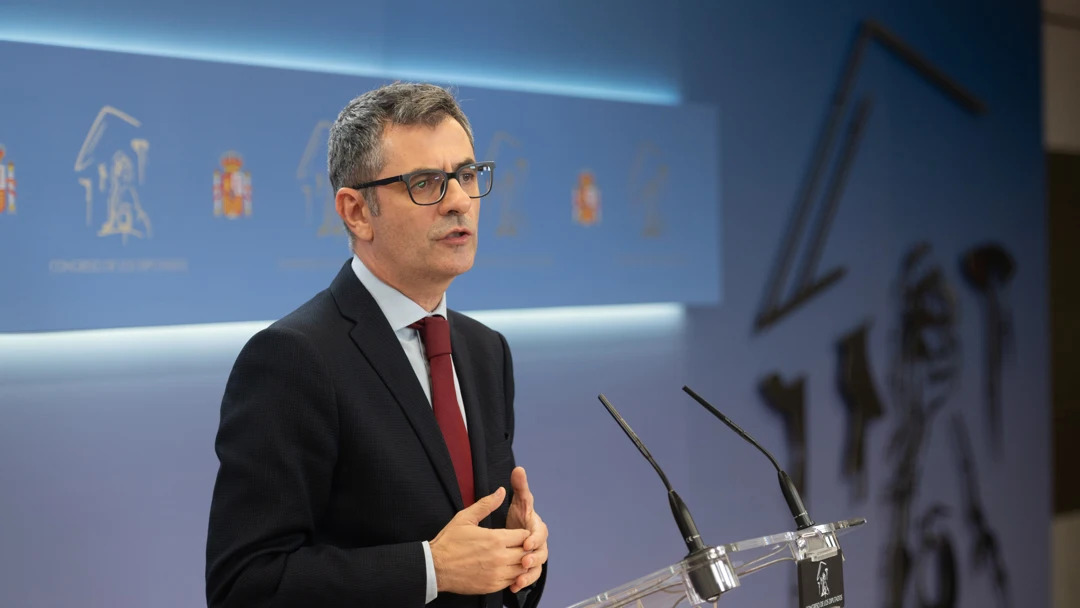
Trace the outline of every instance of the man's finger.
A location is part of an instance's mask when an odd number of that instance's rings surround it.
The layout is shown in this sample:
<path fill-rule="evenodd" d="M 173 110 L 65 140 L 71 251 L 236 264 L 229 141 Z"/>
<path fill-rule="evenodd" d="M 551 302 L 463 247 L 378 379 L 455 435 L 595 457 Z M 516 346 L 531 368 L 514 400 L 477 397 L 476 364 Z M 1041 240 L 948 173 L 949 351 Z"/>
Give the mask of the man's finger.
<path fill-rule="evenodd" d="M 521 568 L 523 573 L 527 569 L 523 564 L 525 558 L 529 553 L 519 548 L 508 547 L 506 552 L 501 555 L 504 566 Z M 521 575 L 521 572 L 516 573 Z"/>
<path fill-rule="evenodd" d="M 494 492 L 484 497 L 477 501 L 472 505 L 460 512 L 458 516 L 462 518 L 468 523 L 477 525 L 489 515 L 499 508 L 505 498 L 505 489 L 501 487 Z"/>
<path fill-rule="evenodd" d="M 524 548 L 529 551 L 537 549 L 547 542 L 548 536 L 548 529 L 546 525 L 538 515 L 534 513 L 528 525 L 530 534 L 523 544 Z"/>
<path fill-rule="evenodd" d="M 531 585 L 537 581 L 542 572 L 542 566 L 546 563 L 548 555 L 546 546 L 541 546 L 539 550 L 534 553 L 529 553 L 522 558 L 521 565 L 526 570 L 515 581 L 511 588 L 512 593 L 516 593 L 521 589 Z"/>
<path fill-rule="evenodd" d="M 516 593 L 526 586 L 529 585 L 519 585 L 529 573 L 527 570 L 519 569 L 510 572 L 511 576 L 508 578 L 503 580 L 503 582 L 509 589 L 512 593 Z"/>
<path fill-rule="evenodd" d="M 505 529 L 491 530 L 489 531 L 496 535 L 504 547 L 509 548 L 514 548 L 521 547 L 526 551 L 531 550 L 523 547 L 525 542 L 531 534 L 528 530 L 520 529 L 509 530 Z"/>
<path fill-rule="evenodd" d="M 533 497 L 529 489 L 526 473 L 524 467 L 517 467 L 512 471 L 511 478 L 511 485 L 514 491 L 514 501 L 520 500 L 527 508 L 525 512 L 526 515 L 531 514 L 533 503 Z"/>
<path fill-rule="evenodd" d="M 542 571 L 540 567 L 535 567 L 517 577 L 510 589 L 512 593 L 516 593 L 521 590 L 531 585 L 537 581 Z"/>
<path fill-rule="evenodd" d="M 521 563 L 522 566 L 528 569 L 532 569 L 536 567 L 541 566 L 547 561 L 548 555 L 547 545 L 541 545 L 537 550 L 528 552 L 522 556 Z"/>

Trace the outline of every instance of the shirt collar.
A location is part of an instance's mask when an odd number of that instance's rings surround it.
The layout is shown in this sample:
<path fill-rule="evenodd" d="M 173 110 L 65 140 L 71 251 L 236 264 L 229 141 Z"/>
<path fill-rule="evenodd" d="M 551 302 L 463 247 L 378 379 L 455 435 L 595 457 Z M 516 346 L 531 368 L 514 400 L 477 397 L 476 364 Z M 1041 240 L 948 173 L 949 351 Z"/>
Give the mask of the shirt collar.
<path fill-rule="evenodd" d="M 437 308 L 430 313 L 396 289 L 387 284 L 374 275 L 355 254 L 351 264 L 353 270 L 357 277 L 372 296 L 395 332 L 406 328 L 413 323 L 429 315 L 440 315 L 446 318 L 447 314 L 446 297 L 444 293 Z"/>

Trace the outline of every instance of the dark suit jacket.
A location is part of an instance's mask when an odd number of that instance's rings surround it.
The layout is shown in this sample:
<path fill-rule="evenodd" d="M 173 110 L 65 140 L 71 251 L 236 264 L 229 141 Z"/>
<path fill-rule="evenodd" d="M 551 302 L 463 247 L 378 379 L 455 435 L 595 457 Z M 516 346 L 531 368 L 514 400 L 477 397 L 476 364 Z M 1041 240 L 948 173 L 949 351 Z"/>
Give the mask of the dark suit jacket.
<path fill-rule="evenodd" d="M 224 392 L 216 449 L 220 462 L 209 518 L 206 577 L 209 607 L 425 607 L 426 572 L 422 541 L 433 539 L 463 505 L 450 456 L 428 401 L 397 338 L 377 304 L 346 262 L 331 286 L 287 316 L 253 336 L 239 354 Z M 511 494 L 510 474 L 514 466 L 514 385 L 511 353 L 502 335 L 467 317 L 448 310 L 454 362 L 465 408 L 473 458 L 476 499 L 505 486 L 508 500 L 481 525 L 504 528 Z M 519 598 L 507 591 L 480 598 L 441 593 L 430 607 L 516 607 Z M 526 605 L 536 606 L 546 577 L 546 565 L 541 578 L 530 590 Z"/>

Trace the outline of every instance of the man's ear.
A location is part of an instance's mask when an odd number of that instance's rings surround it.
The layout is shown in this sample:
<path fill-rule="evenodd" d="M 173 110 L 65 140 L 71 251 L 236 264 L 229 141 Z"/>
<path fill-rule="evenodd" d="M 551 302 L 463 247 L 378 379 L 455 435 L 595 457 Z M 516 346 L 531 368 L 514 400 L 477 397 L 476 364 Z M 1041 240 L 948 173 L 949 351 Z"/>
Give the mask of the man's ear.
<path fill-rule="evenodd" d="M 358 190 L 350 188 L 342 188 L 337 191 L 335 199 L 336 210 L 338 214 L 357 240 L 370 242 L 374 237 L 371 208 Z"/>

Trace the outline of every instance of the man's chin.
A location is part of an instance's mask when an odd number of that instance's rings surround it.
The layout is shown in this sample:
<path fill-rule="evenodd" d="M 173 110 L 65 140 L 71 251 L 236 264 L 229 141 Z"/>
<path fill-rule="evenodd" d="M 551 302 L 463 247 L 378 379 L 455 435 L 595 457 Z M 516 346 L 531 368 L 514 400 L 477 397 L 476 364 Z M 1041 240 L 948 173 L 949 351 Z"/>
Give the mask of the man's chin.
<path fill-rule="evenodd" d="M 467 256 L 455 256 L 455 259 L 446 261 L 440 269 L 445 276 L 456 277 L 469 271 L 473 267 L 475 259 L 474 255 L 471 254 Z"/>

